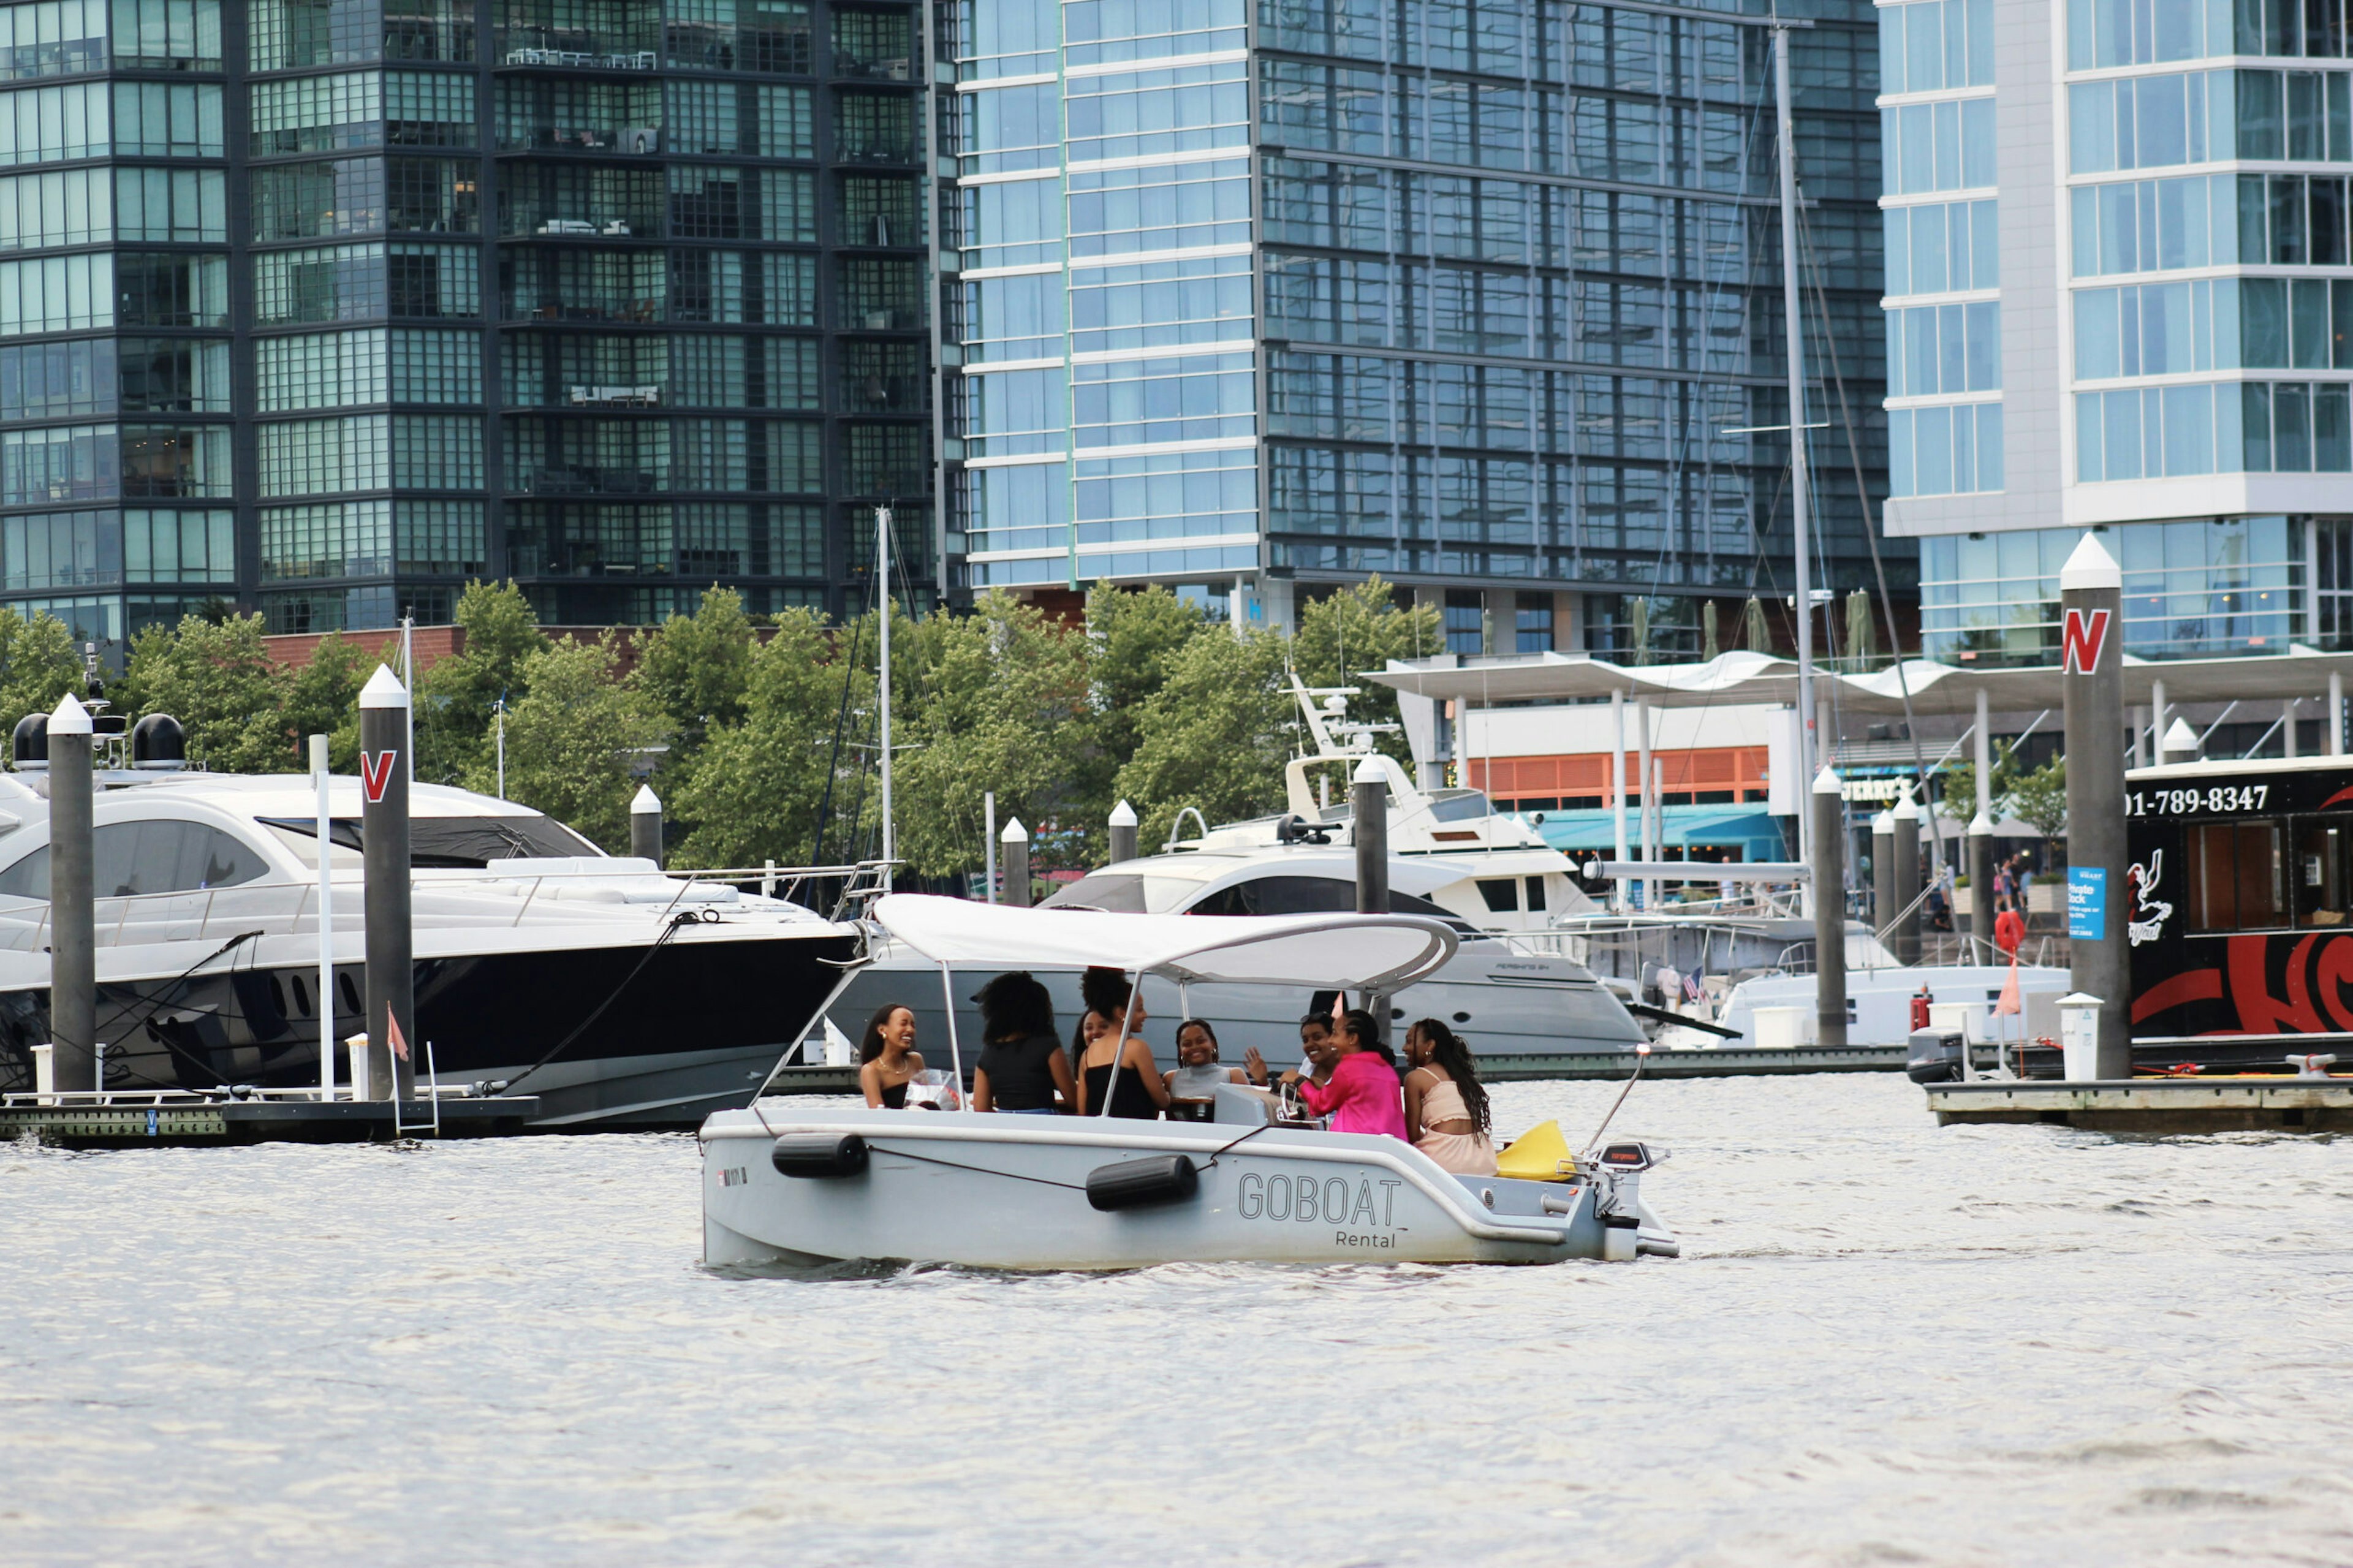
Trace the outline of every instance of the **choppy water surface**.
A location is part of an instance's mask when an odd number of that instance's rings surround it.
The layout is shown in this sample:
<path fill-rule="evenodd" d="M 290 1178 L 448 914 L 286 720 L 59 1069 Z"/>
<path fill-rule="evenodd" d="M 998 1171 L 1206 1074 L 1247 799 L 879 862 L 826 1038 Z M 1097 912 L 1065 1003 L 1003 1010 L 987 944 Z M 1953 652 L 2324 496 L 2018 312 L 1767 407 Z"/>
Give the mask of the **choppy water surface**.
<path fill-rule="evenodd" d="M 1649 1195 L 1685 1240 L 1683 1261 L 1527 1268 L 1172 1267 L 1113 1277 L 1005 1277 L 933 1269 L 827 1278 L 720 1278 L 698 1267 L 697 1147 L 686 1137 L 602 1137 L 384 1148 L 67 1153 L 0 1147 L 0 1558 L 11 1563 L 371 1562 L 1398 1563 L 1611 1559 L 1619 1563 L 2328 1562 L 2353 1561 L 2348 1143 L 2255 1135 L 2137 1142 L 2047 1128 L 1936 1129 L 1900 1076 L 1667 1083 L 1641 1088 L 1618 1126 L 1673 1146 Z M 1554 1114 L 1588 1129 L 1613 1088 L 1530 1084 L 1497 1091 L 1504 1126 Z"/>

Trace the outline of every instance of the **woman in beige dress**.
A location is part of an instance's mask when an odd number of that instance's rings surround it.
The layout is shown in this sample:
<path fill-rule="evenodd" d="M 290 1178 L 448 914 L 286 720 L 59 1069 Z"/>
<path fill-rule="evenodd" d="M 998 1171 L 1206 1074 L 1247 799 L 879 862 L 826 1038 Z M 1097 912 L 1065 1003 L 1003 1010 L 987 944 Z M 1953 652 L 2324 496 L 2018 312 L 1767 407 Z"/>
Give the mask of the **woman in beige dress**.
<path fill-rule="evenodd" d="M 1412 1026 L 1406 1038 L 1406 1053 L 1412 1068 L 1403 1079 L 1406 1121 L 1416 1147 L 1451 1173 L 1490 1177 L 1497 1173 L 1496 1155 L 1491 1141 L 1489 1097 L 1478 1080 L 1468 1047 L 1441 1021 L 1426 1017 Z"/>

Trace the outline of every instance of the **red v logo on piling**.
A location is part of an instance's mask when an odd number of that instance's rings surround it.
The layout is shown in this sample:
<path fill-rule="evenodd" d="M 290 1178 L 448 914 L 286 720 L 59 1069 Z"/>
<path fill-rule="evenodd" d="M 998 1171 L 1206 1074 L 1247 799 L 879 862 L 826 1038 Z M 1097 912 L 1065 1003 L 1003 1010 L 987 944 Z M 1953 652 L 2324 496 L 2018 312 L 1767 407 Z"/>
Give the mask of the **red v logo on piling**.
<path fill-rule="evenodd" d="M 2105 608 L 2086 612 L 2078 607 L 2065 610 L 2063 632 L 2063 668 L 2068 673 L 2090 674 L 2097 668 L 2112 613 Z"/>
<path fill-rule="evenodd" d="M 360 757 L 364 799 L 371 804 L 382 804 L 398 752 L 395 749 L 372 753 L 363 752 Z"/>

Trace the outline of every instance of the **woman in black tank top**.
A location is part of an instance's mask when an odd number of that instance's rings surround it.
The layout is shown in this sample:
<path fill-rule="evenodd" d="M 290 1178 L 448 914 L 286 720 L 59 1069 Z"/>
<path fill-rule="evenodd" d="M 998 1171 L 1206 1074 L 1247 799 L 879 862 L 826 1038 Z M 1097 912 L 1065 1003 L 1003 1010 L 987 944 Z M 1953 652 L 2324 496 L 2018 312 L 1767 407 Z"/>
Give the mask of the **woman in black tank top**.
<path fill-rule="evenodd" d="M 1102 1113 L 1108 1094 L 1112 1116 L 1143 1120 L 1156 1119 L 1170 1099 L 1151 1049 L 1140 1037 L 1140 1027 L 1147 1018 L 1139 995 L 1134 993 L 1124 975 L 1114 970 L 1090 967 L 1082 977 L 1082 993 L 1089 1006 L 1073 1049 L 1080 1065 L 1080 1110 L 1082 1115 Z M 1118 1019 L 1124 1011 L 1128 1018 L 1128 1037 L 1122 1049 Z M 1116 1083 L 1113 1079 L 1114 1052 L 1117 1056 Z"/>
<path fill-rule="evenodd" d="M 914 1014 L 902 1004 L 886 1004 L 871 1017 L 861 1040 L 860 1082 L 869 1108 L 905 1108 L 908 1084 L 924 1070 L 923 1058 L 913 1049 L 915 1039 Z"/>

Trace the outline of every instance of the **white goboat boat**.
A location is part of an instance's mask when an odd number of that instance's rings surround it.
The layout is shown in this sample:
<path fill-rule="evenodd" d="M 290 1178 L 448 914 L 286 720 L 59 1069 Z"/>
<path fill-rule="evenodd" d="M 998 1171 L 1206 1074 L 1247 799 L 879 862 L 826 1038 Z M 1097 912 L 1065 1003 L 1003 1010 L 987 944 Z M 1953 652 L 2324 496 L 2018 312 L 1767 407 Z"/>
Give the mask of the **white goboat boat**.
<path fill-rule="evenodd" d="M 1281 1121 L 1272 1095 L 1229 1084 L 1218 1093 L 1215 1121 L 1164 1121 L 908 1110 L 826 1110 L 779 1098 L 712 1115 L 702 1126 L 704 1261 L 712 1266 L 892 1258 L 1022 1269 L 1125 1268 L 1172 1261 L 1546 1263 L 1675 1254 L 1678 1244 L 1641 1204 L 1640 1174 L 1662 1157 L 1638 1142 L 1612 1143 L 1598 1161 L 1546 1159 L 1542 1180 L 1456 1176 L 1403 1141 Z M 1391 991 L 1435 971 L 1453 955 L 1457 937 L 1443 921 L 1424 917 L 1325 915 L 1229 919 L 1009 909 L 909 894 L 878 900 L 871 915 L 898 942 L 935 963 L 944 990 L 954 986 L 953 966 L 1101 965 L 1176 983 Z M 960 1043 L 950 1034 L 956 1082 L 964 1079 Z M 1566 1157 L 1556 1130 L 1545 1142 Z"/>

